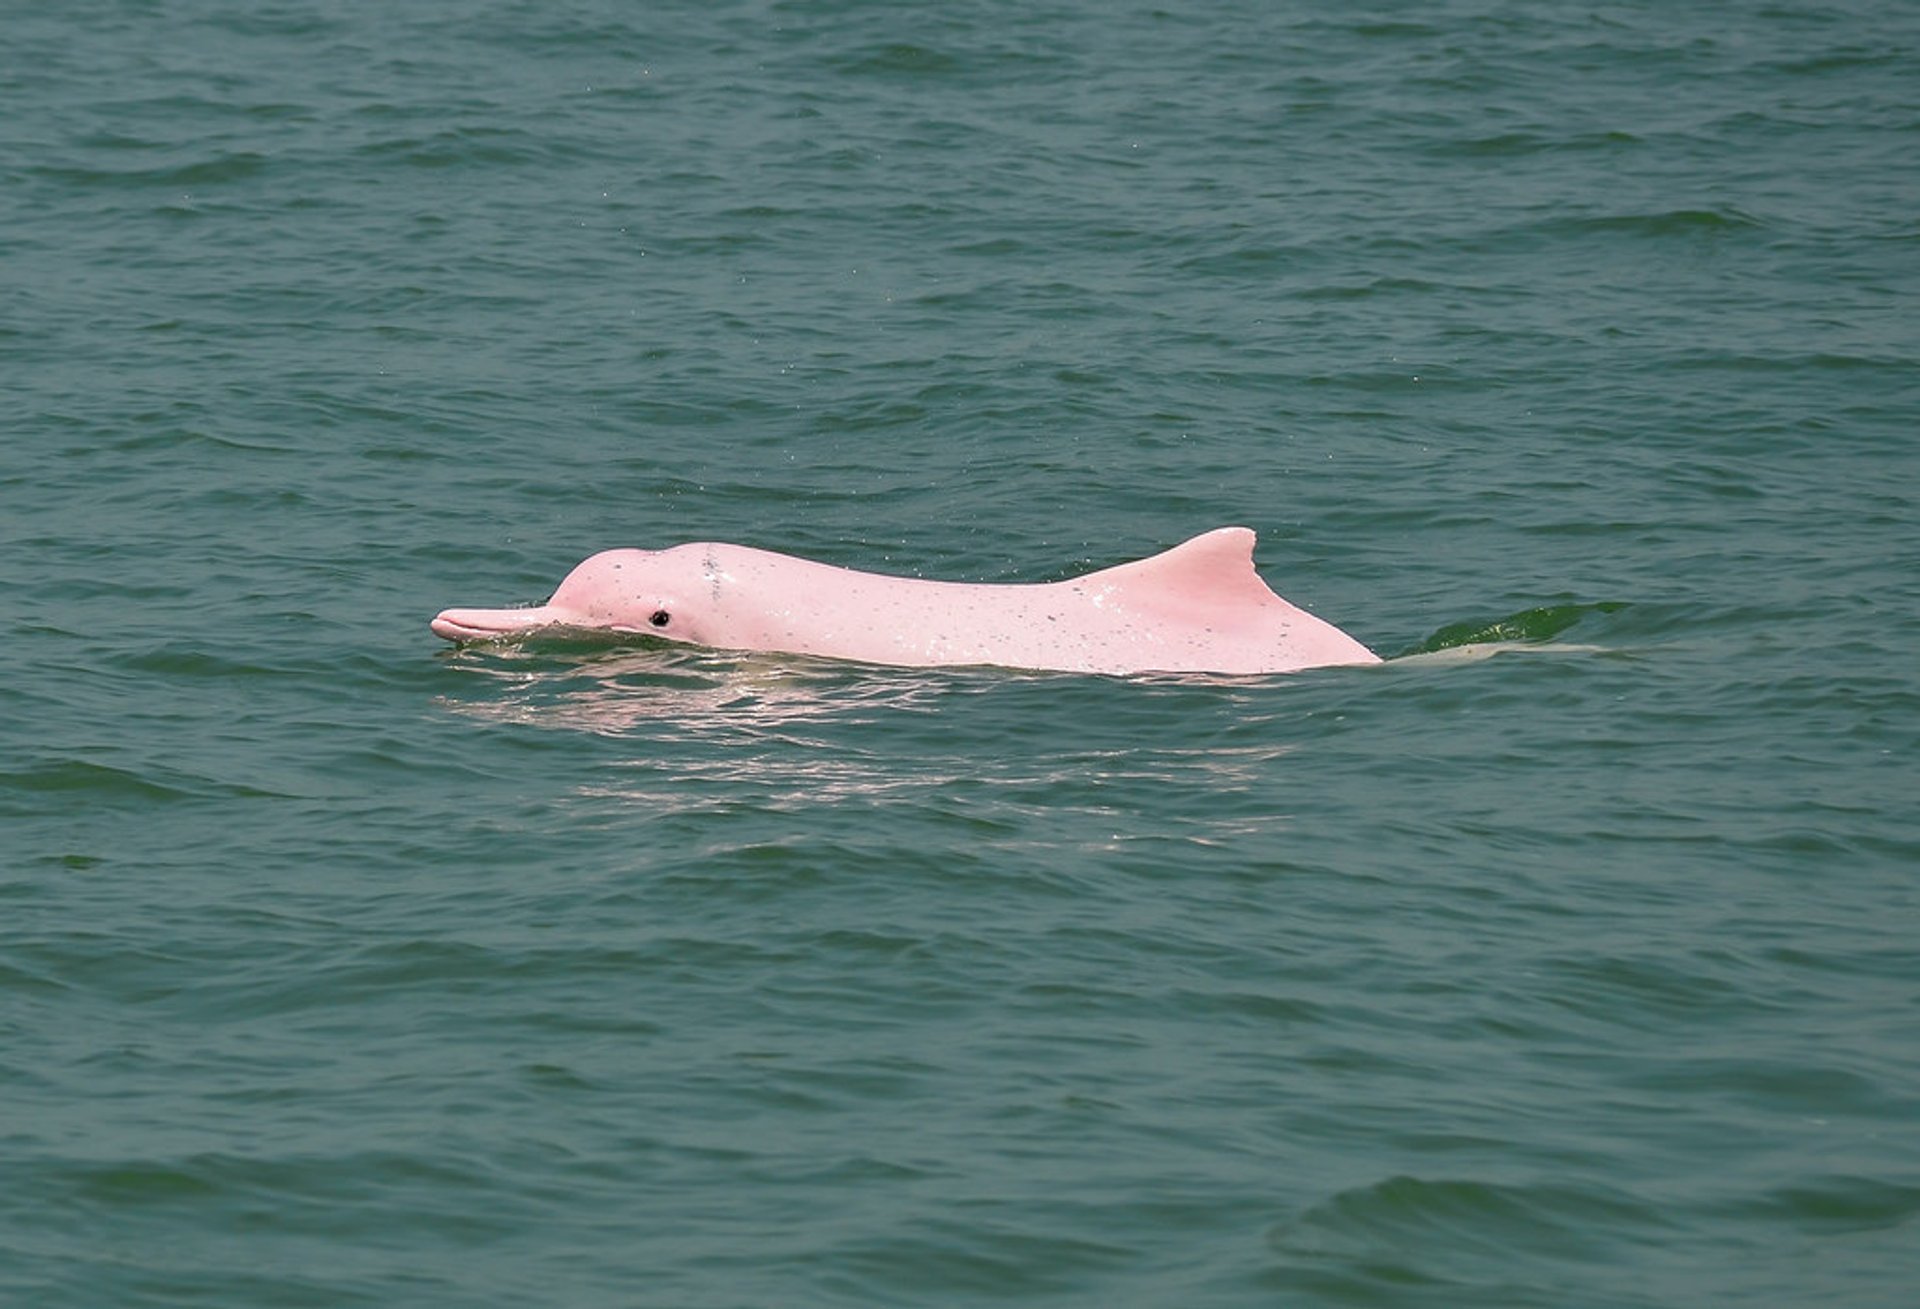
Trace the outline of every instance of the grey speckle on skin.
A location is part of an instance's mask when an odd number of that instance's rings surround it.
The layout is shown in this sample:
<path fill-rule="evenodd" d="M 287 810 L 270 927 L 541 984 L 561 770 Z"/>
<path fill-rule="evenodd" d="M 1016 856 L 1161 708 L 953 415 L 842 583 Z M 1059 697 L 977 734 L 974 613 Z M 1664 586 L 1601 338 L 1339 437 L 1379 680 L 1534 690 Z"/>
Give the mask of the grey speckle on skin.
<path fill-rule="evenodd" d="M 717 562 L 711 547 L 703 553 L 703 568 L 711 589 L 711 598 L 716 601 L 720 600 L 721 588 L 721 576 Z"/>

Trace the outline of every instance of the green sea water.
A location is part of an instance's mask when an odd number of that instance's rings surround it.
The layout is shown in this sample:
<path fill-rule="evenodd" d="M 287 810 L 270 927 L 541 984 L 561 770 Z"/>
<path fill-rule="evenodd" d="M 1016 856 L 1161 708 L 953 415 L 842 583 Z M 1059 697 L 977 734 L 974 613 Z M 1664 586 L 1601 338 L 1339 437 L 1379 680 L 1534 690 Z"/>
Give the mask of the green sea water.
<path fill-rule="evenodd" d="M 31 1306 L 1185 1306 L 1906 1306 L 1920 1285 L 1920 533 L 1920 10 L 1888 0 L 1843 4 L 719 2 L 0 1 L 0 556 L 8 639 L 0 690 L 0 1304 Z M 534 602 L 594 550 L 719 539 L 912 576 L 1023 583 L 1123 562 L 1228 522 L 1253 526 L 1272 586 L 1390 657 L 1380 666 L 1231 679 L 908 670 L 582 639 L 453 651 L 425 627 L 441 607 Z"/>

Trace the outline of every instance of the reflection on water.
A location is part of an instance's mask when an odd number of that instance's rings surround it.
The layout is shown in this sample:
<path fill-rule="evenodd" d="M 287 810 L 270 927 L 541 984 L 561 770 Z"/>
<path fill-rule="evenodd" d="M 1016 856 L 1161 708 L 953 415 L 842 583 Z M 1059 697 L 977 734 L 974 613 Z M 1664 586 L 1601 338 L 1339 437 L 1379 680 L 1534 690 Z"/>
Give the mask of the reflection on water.
<path fill-rule="evenodd" d="M 1598 645 L 1523 641 L 1493 641 L 1468 643 L 1429 650 L 1419 650 L 1396 656 L 1385 662 L 1390 667 L 1414 668 L 1440 665 L 1475 663 L 1501 654 L 1598 654 L 1621 653 Z"/>
<path fill-rule="evenodd" d="M 1248 803 L 1240 813 L 1220 801 L 1272 793 L 1275 763 L 1298 745 L 1261 729 L 1285 676 L 1260 679 L 1182 677 L 1109 679 L 991 669 L 901 669 L 769 655 L 646 646 L 587 649 L 505 647 L 462 653 L 459 661 L 477 678 L 472 694 L 441 696 L 442 707 L 470 717 L 629 742 L 578 795 L 663 813 L 815 811 L 856 802 L 866 806 L 928 805 L 981 826 L 980 839 L 990 841 L 994 829 L 1068 811 L 1090 819 L 1110 816 L 1117 841 L 1144 794 L 1172 787 L 1207 793 L 1213 822 L 1190 839 L 1208 842 L 1284 821 L 1272 803 Z M 1197 709 L 1253 740 L 1220 740 L 1210 747 L 1166 744 L 1169 717 Z"/>
<path fill-rule="evenodd" d="M 949 678 L 912 670 L 865 670 L 794 656 L 726 653 L 652 646 L 608 649 L 572 654 L 503 646 L 473 657 L 470 670 L 487 681 L 486 698 L 441 697 L 440 703 L 455 712 L 493 720 L 622 737 L 668 725 L 678 732 L 752 735 L 872 710 L 912 712 L 946 691 Z"/>

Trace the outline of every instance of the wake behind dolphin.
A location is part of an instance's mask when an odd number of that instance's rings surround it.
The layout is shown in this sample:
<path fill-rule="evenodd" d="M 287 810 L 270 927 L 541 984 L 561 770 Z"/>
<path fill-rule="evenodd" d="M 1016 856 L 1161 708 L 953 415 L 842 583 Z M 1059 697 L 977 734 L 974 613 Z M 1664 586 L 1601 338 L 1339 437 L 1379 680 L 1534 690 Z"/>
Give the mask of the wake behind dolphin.
<path fill-rule="evenodd" d="M 1361 642 L 1274 594 L 1253 568 L 1254 531 L 1224 526 L 1152 557 L 1056 583 L 982 584 L 931 581 L 857 571 L 745 546 L 695 542 L 657 551 L 618 549 L 595 554 L 573 569 L 544 606 L 514 609 L 448 609 L 431 621 L 433 632 L 455 642 L 499 639 L 547 629 L 636 633 L 712 648 L 800 654 L 910 667 L 987 665 L 1036 670 L 1118 675 L 1154 672 L 1263 673 L 1380 662 Z"/>

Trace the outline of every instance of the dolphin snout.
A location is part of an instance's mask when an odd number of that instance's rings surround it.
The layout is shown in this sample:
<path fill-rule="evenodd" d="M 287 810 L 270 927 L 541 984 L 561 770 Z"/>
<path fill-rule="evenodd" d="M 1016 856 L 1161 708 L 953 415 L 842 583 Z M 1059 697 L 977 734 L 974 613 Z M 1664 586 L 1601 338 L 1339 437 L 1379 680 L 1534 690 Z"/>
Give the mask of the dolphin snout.
<path fill-rule="evenodd" d="M 430 627 L 435 634 L 451 641 L 464 642 L 487 640 L 553 625 L 558 621 L 548 605 L 521 609 L 447 609 L 431 620 Z"/>

